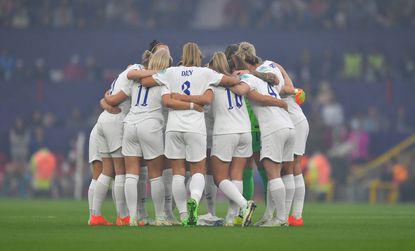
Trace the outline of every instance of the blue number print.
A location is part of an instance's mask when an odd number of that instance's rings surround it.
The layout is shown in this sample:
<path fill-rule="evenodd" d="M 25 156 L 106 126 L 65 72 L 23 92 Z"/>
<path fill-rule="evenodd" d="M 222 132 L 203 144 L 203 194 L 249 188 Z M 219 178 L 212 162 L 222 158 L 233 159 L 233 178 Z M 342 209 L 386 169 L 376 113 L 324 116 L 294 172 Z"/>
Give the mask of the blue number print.
<path fill-rule="evenodd" d="M 148 105 L 147 102 L 149 90 L 149 88 L 145 87 L 145 90 L 144 99 L 141 105 L 142 106 L 146 106 Z M 136 104 L 135 105 L 135 106 L 139 106 L 141 95 L 142 90 L 143 86 L 141 85 L 139 85 L 138 88 L 139 90 Z"/>
<path fill-rule="evenodd" d="M 113 92 L 115 87 L 116 80 L 118 79 L 118 77 L 115 79 L 114 80 L 111 85 L 110 94 L 110 96 Z"/>
<path fill-rule="evenodd" d="M 242 96 L 235 94 L 234 93 L 235 97 L 235 100 L 236 106 L 238 109 L 242 107 L 243 105 L 243 103 Z M 231 96 L 231 92 L 229 88 L 226 88 L 227 94 L 228 103 L 229 107 L 228 105 L 228 110 L 232 110 L 234 108 L 232 104 Z"/>
<path fill-rule="evenodd" d="M 235 99 L 237 108 L 241 108 L 243 104 L 242 97 L 242 96 L 235 94 Z"/>
<path fill-rule="evenodd" d="M 230 92 L 229 88 L 226 88 L 227 93 L 228 103 L 229 107 L 228 105 L 228 110 L 234 109 L 233 108 L 231 98 L 231 90 Z"/>
<path fill-rule="evenodd" d="M 276 99 L 277 95 L 273 89 L 271 84 L 268 84 L 268 92 L 270 95 L 271 96 L 275 97 Z"/>
<path fill-rule="evenodd" d="M 191 83 L 189 81 L 185 81 L 182 85 L 181 87 L 184 94 L 185 93 L 186 95 L 190 95 L 190 87 Z"/>

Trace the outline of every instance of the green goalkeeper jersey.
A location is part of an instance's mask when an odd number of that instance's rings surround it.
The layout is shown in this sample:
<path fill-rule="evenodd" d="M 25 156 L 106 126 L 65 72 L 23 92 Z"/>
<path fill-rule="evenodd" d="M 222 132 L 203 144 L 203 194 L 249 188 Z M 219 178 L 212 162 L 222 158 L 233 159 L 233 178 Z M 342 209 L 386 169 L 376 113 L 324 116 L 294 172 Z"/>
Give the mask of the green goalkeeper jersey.
<path fill-rule="evenodd" d="M 245 102 L 247 106 L 247 109 L 249 114 L 251 126 L 251 131 L 254 132 L 260 132 L 259 125 L 258 121 L 252 109 L 252 107 L 247 98 L 245 98 Z"/>

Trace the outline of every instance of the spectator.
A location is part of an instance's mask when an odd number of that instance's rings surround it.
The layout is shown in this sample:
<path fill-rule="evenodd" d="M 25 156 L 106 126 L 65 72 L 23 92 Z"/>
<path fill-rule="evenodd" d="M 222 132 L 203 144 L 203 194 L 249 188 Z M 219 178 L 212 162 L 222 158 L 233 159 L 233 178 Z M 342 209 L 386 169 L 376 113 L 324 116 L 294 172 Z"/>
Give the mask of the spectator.
<path fill-rule="evenodd" d="M 369 135 L 364 129 L 362 125 L 363 121 L 362 115 L 358 115 L 351 120 L 351 130 L 349 133 L 347 141 L 351 143 L 353 145 L 352 150 L 350 154 L 350 158 L 354 161 L 355 161 L 361 162 L 367 160 L 369 156 L 369 146 L 370 140 Z"/>
<path fill-rule="evenodd" d="M 362 76 L 363 62 L 363 57 L 361 53 L 358 50 L 354 49 L 354 50 L 347 52 L 344 53 L 343 60 L 344 67 L 343 70 L 343 77 L 346 79 L 356 79 L 361 77 Z"/>
<path fill-rule="evenodd" d="M 321 116 L 325 125 L 326 126 L 330 127 L 335 128 L 342 126 L 344 122 L 344 113 L 342 105 L 335 100 L 334 96 L 332 96 L 328 101 L 328 103 L 324 104 L 321 111 Z"/>
<path fill-rule="evenodd" d="M 4 50 L 0 52 L 0 77 L 5 80 L 10 80 L 14 72 L 16 65 L 16 60 L 14 56 L 10 54 L 8 49 L 2 49 Z"/>
<path fill-rule="evenodd" d="M 13 162 L 22 163 L 26 163 L 28 159 L 29 153 L 30 135 L 29 131 L 24 124 L 22 118 L 17 118 L 19 119 L 16 119 L 14 127 L 11 129 L 9 135 L 10 141 L 11 157 Z"/>
<path fill-rule="evenodd" d="M 388 130 L 389 126 L 389 121 L 385 117 L 380 114 L 379 115 L 378 109 L 374 106 L 369 106 L 367 116 L 364 117 L 363 122 L 362 121 L 364 130 L 370 133 L 375 133 Z"/>
<path fill-rule="evenodd" d="M 80 56 L 78 55 L 73 55 L 71 58 L 69 63 L 65 66 L 64 71 L 64 79 L 70 81 L 74 81 L 83 79 L 85 76 L 85 72 L 84 68 L 80 65 Z"/>

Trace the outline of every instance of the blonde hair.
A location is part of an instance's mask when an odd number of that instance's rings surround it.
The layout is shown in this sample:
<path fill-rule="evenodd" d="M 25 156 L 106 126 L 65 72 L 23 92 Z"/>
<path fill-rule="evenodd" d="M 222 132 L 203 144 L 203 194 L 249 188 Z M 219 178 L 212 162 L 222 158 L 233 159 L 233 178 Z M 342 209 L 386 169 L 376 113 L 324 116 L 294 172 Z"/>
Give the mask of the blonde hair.
<path fill-rule="evenodd" d="M 168 50 L 164 49 L 159 49 L 153 54 L 152 55 L 150 60 L 149 61 L 147 70 L 160 70 L 165 69 L 171 66 L 172 62 L 172 59 Z"/>
<path fill-rule="evenodd" d="M 230 74 L 230 68 L 228 62 L 224 53 L 222 52 L 215 52 L 212 57 L 212 58 L 209 63 L 209 67 L 214 70 L 218 72 L 223 74 L 228 75 Z"/>
<path fill-rule="evenodd" d="M 241 42 L 239 45 L 238 51 L 236 52 L 236 56 L 237 55 L 247 63 L 251 65 L 255 65 L 260 63 L 262 60 L 258 57 L 256 55 L 256 51 L 255 46 L 248 42 Z"/>
<path fill-rule="evenodd" d="M 253 44 L 252 44 L 248 42 L 241 42 L 239 45 L 238 51 L 237 53 L 247 54 L 251 55 L 256 56 L 256 50 Z"/>
<path fill-rule="evenodd" d="M 194 66 L 201 67 L 202 65 L 202 60 L 203 56 L 201 52 L 201 51 L 196 43 L 188 42 L 190 43 L 186 43 L 183 47 L 183 51 L 181 59 L 181 65 L 189 67 L 190 66 Z"/>
<path fill-rule="evenodd" d="M 147 50 L 145 51 L 144 52 L 142 56 L 142 65 L 145 66 L 143 67 L 147 69 L 148 67 L 149 62 L 153 54 L 151 51 Z"/>

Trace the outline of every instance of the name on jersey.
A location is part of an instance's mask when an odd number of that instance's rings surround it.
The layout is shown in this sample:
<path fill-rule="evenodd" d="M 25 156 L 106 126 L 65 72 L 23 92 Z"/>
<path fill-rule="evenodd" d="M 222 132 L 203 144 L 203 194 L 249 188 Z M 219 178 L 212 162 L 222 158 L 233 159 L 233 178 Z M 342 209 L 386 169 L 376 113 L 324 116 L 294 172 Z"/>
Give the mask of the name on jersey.
<path fill-rule="evenodd" d="M 181 76 L 191 76 L 193 72 L 193 70 L 186 70 L 181 72 Z"/>

